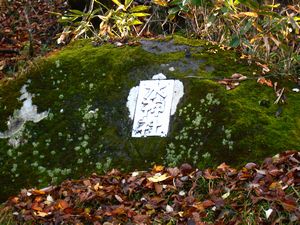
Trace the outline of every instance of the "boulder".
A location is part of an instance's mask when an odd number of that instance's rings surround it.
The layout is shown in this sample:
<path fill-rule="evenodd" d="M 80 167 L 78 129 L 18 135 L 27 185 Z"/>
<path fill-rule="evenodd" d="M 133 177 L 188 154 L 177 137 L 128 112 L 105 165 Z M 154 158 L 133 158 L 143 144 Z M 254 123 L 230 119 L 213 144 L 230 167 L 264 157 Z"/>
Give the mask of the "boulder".
<path fill-rule="evenodd" d="M 93 172 L 101 173 L 113 167 L 125 170 L 150 168 L 154 163 L 174 166 L 186 162 L 199 167 L 212 166 L 222 162 L 240 165 L 246 161 L 259 160 L 287 149 L 299 150 L 300 136 L 300 106 L 298 93 L 290 91 L 288 82 L 284 92 L 285 103 L 274 104 L 276 97 L 273 87 L 257 83 L 257 75 L 261 74 L 261 68 L 241 58 L 238 53 L 203 41 L 186 39 L 176 36 L 165 40 L 145 40 L 124 44 L 120 43 L 96 45 L 89 40 L 76 41 L 63 49 L 37 61 L 29 71 L 15 79 L 2 81 L 0 88 L 0 195 L 3 200 L 23 187 L 35 186 L 41 188 L 68 178 L 77 178 L 88 175 Z M 174 80 L 183 84 L 184 93 L 178 100 L 174 113 L 170 118 L 167 136 L 132 137 L 133 117 L 130 111 L 129 94 L 133 88 L 139 86 L 141 80 L 150 80 L 157 74 L 163 74 L 167 80 Z M 230 84 L 230 88 L 221 84 L 225 77 Z M 242 76 L 231 76 L 238 73 Z"/>

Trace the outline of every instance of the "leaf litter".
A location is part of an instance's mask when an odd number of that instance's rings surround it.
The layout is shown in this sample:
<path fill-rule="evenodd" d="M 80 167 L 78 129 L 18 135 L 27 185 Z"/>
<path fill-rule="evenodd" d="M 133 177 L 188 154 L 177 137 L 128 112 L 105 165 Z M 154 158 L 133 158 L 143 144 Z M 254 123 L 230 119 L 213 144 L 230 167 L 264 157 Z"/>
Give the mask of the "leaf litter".
<path fill-rule="evenodd" d="M 289 223 L 296 224 L 300 219 L 299 197 L 300 187 L 300 153 L 296 151 L 287 151 L 267 159 L 260 165 L 250 162 L 238 170 L 231 167 L 224 163 L 214 169 L 210 168 L 203 170 L 193 168 L 188 164 L 184 164 L 179 168 L 167 168 L 155 165 L 151 171 L 138 171 L 130 173 L 122 173 L 115 169 L 103 175 L 92 174 L 89 178 L 77 180 L 67 180 L 57 186 L 51 186 L 40 190 L 34 189 L 24 189 L 16 196 L 10 198 L 6 203 L 4 209 L 10 211 L 18 223 L 52 224 L 151 224 L 242 224 L 250 220 L 256 224 Z"/>

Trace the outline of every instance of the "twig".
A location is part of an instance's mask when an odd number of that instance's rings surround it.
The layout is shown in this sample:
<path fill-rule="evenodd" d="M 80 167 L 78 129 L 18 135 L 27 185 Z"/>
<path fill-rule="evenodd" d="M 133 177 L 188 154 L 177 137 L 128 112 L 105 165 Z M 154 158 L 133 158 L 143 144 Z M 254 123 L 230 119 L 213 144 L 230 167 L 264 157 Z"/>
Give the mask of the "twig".
<path fill-rule="evenodd" d="M 18 54 L 19 56 L 20 52 L 17 50 L 11 49 L 0 49 L 0 54 Z"/>
<path fill-rule="evenodd" d="M 278 96 L 278 97 L 274 103 L 274 104 L 278 104 L 278 103 L 280 100 L 283 94 L 285 88 L 282 88 L 280 91 L 279 95 Z"/>
<path fill-rule="evenodd" d="M 24 11 L 25 19 L 28 27 L 27 29 L 29 36 L 29 49 L 28 53 L 30 57 L 33 57 L 34 55 L 33 40 L 32 30 L 31 30 L 30 26 L 30 22 L 28 16 L 28 5 L 26 5 Z"/>
<path fill-rule="evenodd" d="M 189 75 L 182 78 L 193 78 L 203 80 L 221 80 L 228 79 L 228 81 L 241 81 L 241 80 L 232 78 L 216 77 L 204 77 L 192 75 Z M 248 77 L 244 79 L 243 80 L 256 80 L 260 77 Z M 271 77 L 275 77 L 278 75 L 271 74 L 269 75 L 265 75 L 264 78 Z"/>
<path fill-rule="evenodd" d="M 143 32 L 148 25 L 151 19 L 154 15 L 156 12 L 156 10 L 155 10 L 148 19 L 147 21 L 141 30 L 137 35 L 139 37 Z"/>

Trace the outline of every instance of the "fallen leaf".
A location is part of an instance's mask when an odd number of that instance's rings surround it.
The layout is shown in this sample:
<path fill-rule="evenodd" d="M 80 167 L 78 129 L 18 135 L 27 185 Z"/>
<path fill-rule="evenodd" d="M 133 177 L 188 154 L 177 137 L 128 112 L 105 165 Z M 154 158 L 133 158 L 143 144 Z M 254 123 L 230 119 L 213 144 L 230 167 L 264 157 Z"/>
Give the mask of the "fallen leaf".
<path fill-rule="evenodd" d="M 184 176 L 187 175 L 193 171 L 193 169 L 191 165 L 186 163 L 182 164 L 180 167 L 180 171 Z"/>
<path fill-rule="evenodd" d="M 239 17 L 244 17 L 245 16 L 257 18 L 258 16 L 259 15 L 255 12 L 240 12 L 240 13 L 236 15 Z"/>
<path fill-rule="evenodd" d="M 221 198 L 225 199 L 229 197 L 230 196 L 230 192 L 229 191 L 221 196 L 223 197 Z"/>
<path fill-rule="evenodd" d="M 38 203 L 33 203 L 31 207 L 31 209 L 35 210 L 36 211 L 43 211 L 43 210 Z"/>
<path fill-rule="evenodd" d="M 258 166 L 254 163 L 250 162 L 251 163 L 247 163 L 245 166 L 246 169 L 251 170 L 257 167 Z"/>
<path fill-rule="evenodd" d="M 293 211 L 295 211 L 297 208 L 297 204 L 295 200 L 291 199 L 283 199 L 285 200 L 280 200 L 280 202 L 284 209 L 290 212 Z"/>
<path fill-rule="evenodd" d="M 111 215 L 114 216 L 119 215 L 126 214 L 125 210 L 124 205 L 120 205 L 122 206 L 118 207 L 111 212 Z"/>
<path fill-rule="evenodd" d="M 263 75 L 264 74 L 268 72 L 270 72 L 270 71 L 269 67 L 265 64 L 259 63 L 261 62 L 256 62 L 256 64 L 262 68 Z"/>
<path fill-rule="evenodd" d="M 98 191 L 100 184 L 98 183 L 96 183 L 93 188 L 95 191 Z"/>
<path fill-rule="evenodd" d="M 69 207 L 69 204 L 64 200 L 59 199 L 58 201 L 57 199 L 57 206 L 58 208 L 63 210 Z"/>
<path fill-rule="evenodd" d="M 39 190 L 31 190 L 31 193 L 34 195 L 44 195 L 45 193 L 45 191 Z"/>
<path fill-rule="evenodd" d="M 270 190 L 282 189 L 282 185 L 278 182 L 272 182 L 270 186 L 269 187 Z"/>
<path fill-rule="evenodd" d="M 241 75 L 243 74 L 235 73 L 231 76 L 232 79 L 236 79 L 237 80 L 242 81 L 247 79 L 247 76 Z"/>
<path fill-rule="evenodd" d="M 90 187 L 91 187 L 91 183 L 90 180 L 84 180 L 83 183 L 85 186 Z"/>
<path fill-rule="evenodd" d="M 205 209 L 205 208 L 201 202 L 196 202 L 198 203 L 194 203 L 192 206 L 198 210 L 199 212 L 203 212 Z"/>
<path fill-rule="evenodd" d="M 206 208 L 216 205 L 215 204 L 212 200 L 204 200 L 202 203 L 203 207 Z"/>
<path fill-rule="evenodd" d="M 154 183 L 163 181 L 169 178 L 170 176 L 169 177 L 167 173 L 161 175 L 160 173 L 156 174 L 154 176 L 147 178 L 148 180 Z"/>
<path fill-rule="evenodd" d="M 204 171 L 204 175 L 203 176 L 207 179 L 214 179 L 221 178 L 217 175 L 213 175 L 212 173 L 213 173 L 211 169 L 207 169 Z"/>
<path fill-rule="evenodd" d="M 227 90 L 231 90 L 240 85 L 240 82 L 246 80 L 247 78 L 248 77 L 238 73 L 235 73 L 229 78 L 225 78 L 221 80 L 220 80 L 217 82 L 223 85 L 225 85 L 226 89 Z"/>
<path fill-rule="evenodd" d="M 223 163 L 221 164 L 216 168 L 222 170 L 224 172 L 230 168 L 226 163 Z"/>
<path fill-rule="evenodd" d="M 45 212 L 41 212 L 39 211 L 35 213 L 37 217 L 38 216 L 41 217 L 45 217 L 49 215 L 49 214 Z"/>
<path fill-rule="evenodd" d="M 269 209 L 265 211 L 266 217 L 268 220 L 273 211 L 273 209 L 269 208 L 271 209 Z"/>
<path fill-rule="evenodd" d="M 154 165 L 153 170 L 155 173 L 161 172 L 164 168 L 164 166 L 160 165 Z"/>
<path fill-rule="evenodd" d="M 273 87 L 273 85 L 272 81 L 263 77 L 261 77 L 257 79 L 257 82 L 261 84 L 266 85 L 270 87 Z"/>
<path fill-rule="evenodd" d="M 38 203 L 42 201 L 44 199 L 40 196 L 36 196 L 38 197 L 35 197 L 34 202 L 37 202 Z"/>
<path fill-rule="evenodd" d="M 176 166 L 175 168 L 168 168 L 167 170 L 170 176 L 173 177 L 177 177 L 180 171 L 179 170 Z"/>
<path fill-rule="evenodd" d="M 134 223 L 142 225 L 143 224 L 149 224 L 149 216 L 147 215 L 142 215 L 138 214 L 138 215 L 133 216 L 133 219 Z"/>
<path fill-rule="evenodd" d="M 154 185 L 156 193 L 159 194 L 162 192 L 163 188 L 163 186 L 158 183 L 155 183 Z"/>
<path fill-rule="evenodd" d="M 123 201 L 123 200 L 119 195 L 115 195 L 115 197 L 121 204 Z"/>

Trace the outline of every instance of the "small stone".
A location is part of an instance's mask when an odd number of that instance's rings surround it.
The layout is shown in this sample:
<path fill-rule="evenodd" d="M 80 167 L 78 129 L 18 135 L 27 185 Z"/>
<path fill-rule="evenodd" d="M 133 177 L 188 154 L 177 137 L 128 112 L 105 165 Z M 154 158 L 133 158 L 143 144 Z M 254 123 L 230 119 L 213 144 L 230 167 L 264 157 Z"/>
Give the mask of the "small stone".
<path fill-rule="evenodd" d="M 166 212 L 169 213 L 174 211 L 172 207 L 169 205 L 167 205 L 166 208 Z"/>
<path fill-rule="evenodd" d="M 172 72 L 176 70 L 175 69 L 174 67 L 170 67 L 169 70 L 170 71 Z"/>
<path fill-rule="evenodd" d="M 188 176 L 183 176 L 185 177 L 181 177 L 180 180 L 183 182 L 187 181 L 189 179 Z"/>
<path fill-rule="evenodd" d="M 180 191 L 179 194 L 181 196 L 185 196 L 186 193 L 184 191 Z"/>

